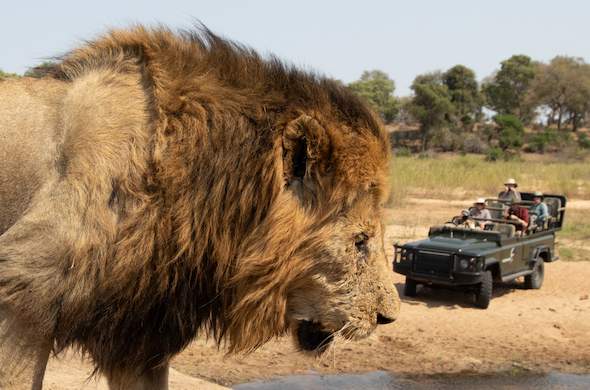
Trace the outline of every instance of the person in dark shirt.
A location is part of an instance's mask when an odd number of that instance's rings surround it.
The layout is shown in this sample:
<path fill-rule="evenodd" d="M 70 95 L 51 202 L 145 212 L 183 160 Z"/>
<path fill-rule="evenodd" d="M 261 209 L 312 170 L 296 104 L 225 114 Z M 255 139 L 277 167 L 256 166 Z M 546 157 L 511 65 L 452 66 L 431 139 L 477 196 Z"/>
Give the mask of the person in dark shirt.
<path fill-rule="evenodd" d="M 513 205 L 506 210 L 505 218 L 511 222 L 515 225 L 516 231 L 521 233 L 525 232 L 528 227 L 529 223 L 529 215 L 527 207 L 522 207 L 518 205 Z"/>

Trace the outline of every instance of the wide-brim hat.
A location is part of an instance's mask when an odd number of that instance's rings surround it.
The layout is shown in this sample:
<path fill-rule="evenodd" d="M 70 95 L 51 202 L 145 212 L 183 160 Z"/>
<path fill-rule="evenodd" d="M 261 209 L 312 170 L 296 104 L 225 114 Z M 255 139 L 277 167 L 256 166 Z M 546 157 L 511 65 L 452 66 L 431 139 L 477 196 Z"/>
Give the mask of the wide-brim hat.
<path fill-rule="evenodd" d="M 509 180 L 508 178 L 504 184 L 507 185 L 513 185 L 515 187 L 519 186 L 518 185 L 515 179 L 513 178 L 509 178 Z"/>
<path fill-rule="evenodd" d="M 475 202 L 473 203 L 476 204 L 484 204 L 485 206 L 486 200 L 485 198 L 484 198 L 477 198 Z"/>
<path fill-rule="evenodd" d="M 543 198 L 543 196 L 544 196 L 542 192 L 538 191 L 536 191 L 533 193 L 533 197 L 536 197 Z"/>

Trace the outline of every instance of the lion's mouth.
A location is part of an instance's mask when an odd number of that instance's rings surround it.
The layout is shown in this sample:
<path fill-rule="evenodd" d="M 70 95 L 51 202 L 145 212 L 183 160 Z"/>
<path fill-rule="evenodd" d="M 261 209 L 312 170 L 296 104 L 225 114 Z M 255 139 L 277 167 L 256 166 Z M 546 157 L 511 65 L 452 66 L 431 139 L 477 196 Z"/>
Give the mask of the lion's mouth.
<path fill-rule="evenodd" d="M 325 330 L 320 323 L 311 321 L 303 320 L 298 323 L 296 335 L 299 344 L 302 349 L 308 351 L 313 351 L 319 353 L 323 353 L 331 343 L 334 337 L 333 332 Z"/>

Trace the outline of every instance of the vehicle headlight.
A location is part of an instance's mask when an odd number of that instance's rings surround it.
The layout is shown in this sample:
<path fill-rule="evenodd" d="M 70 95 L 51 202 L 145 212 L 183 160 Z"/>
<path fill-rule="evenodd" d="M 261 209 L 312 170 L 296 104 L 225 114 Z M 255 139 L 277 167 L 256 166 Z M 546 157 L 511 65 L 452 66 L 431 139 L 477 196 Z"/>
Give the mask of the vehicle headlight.
<path fill-rule="evenodd" d="M 469 259 L 461 259 L 459 263 L 460 268 L 462 269 L 466 269 L 468 268 L 470 264 L 468 260 Z"/>
<path fill-rule="evenodd" d="M 407 260 L 409 261 L 413 261 L 414 259 L 414 252 L 407 252 Z"/>
<path fill-rule="evenodd" d="M 472 257 L 470 258 L 461 258 L 459 261 L 459 267 L 461 270 L 465 270 L 475 272 L 480 268 L 480 262 L 479 262 L 477 257 Z"/>

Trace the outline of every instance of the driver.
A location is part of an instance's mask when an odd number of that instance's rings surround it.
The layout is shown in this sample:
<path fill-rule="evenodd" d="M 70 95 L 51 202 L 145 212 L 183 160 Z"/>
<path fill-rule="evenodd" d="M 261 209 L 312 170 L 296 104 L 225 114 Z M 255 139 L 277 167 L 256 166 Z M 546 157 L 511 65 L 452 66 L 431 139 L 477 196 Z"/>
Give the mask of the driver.
<path fill-rule="evenodd" d="M 474 202 L 473 206 L 469 212 L 469 217 L 474 218 L 476 227 L 484 228 L 488 224 L 492 218 L 490 212 L 486 207 L 485 198 L 479 198 Z"/>

